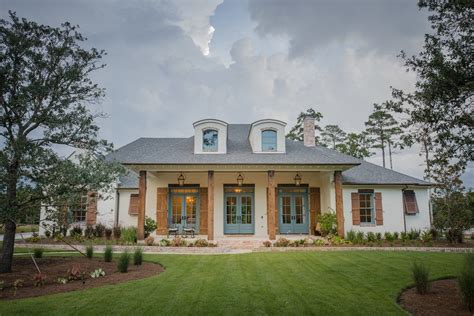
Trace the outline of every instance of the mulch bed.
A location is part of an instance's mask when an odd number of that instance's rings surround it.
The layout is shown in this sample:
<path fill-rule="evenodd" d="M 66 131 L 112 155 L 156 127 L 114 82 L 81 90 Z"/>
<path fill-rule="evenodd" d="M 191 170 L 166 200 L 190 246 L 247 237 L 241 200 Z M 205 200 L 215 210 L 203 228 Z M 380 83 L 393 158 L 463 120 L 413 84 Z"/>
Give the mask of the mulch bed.
<path fill-rule="evenodd" d="M 0 281 L 4 281 L 4 289 L 0 293 L 0 299 L 14 299 L 39 296 L 57 293 L 72 291 L 113 284 L 144 278 L 159 274 L 165 270 L 161 265 L 153 263 L 145 262 L 140 266 L 134 266 L 132 260 L 127 273 L 121 273 L 117 271 L 117 261 L 107 262 L 96 258 L 90 259 L 83 257 L 49 257 L 36 259 L 41 272 L 46 276 L 45 285 L 35 288 L 33 278 L 37 271 L 31 259 L 32 258 L 14 258 L 12 273 L 0 274 Z M 74 265 L 78 266 L 81 272 L 85 272 L 84 280 L 72 280 L 65 284 L 58 284 L 57 279 L 61 277 L 68 277 L 67 273 Z M 92 279 L 89 274 L 98 268 L 102 268 L 107 274 L 103 277 Z M 12 284 L 18 279 L 24 280 L 24 285 L 18 288 L 16 294 Z"/>
<path fill-rule="evenodd" d="M 415 288 L 410 288 L 402 292 L 401 296 L 399 298 L 399 304 L 412 315 L 472 315 L 463 303 L 462 297 L 457 285 L 457 279 L 445 279 L 431 282 L 431 287 L 429 293 L 422 295 L 418 294 Z"/>

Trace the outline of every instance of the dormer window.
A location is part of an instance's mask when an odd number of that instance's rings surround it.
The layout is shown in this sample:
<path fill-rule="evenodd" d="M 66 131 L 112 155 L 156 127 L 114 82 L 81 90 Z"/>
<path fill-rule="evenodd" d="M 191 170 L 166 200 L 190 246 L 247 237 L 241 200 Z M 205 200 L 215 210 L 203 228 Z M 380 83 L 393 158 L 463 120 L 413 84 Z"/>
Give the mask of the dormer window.
<path fill-rule="evenodd" d="M 217 152 L 218 150 L 218 130 L 209 129 L 208 130 L 204 130 L 203 133 L 202 148 L 203 152 Z"/>
<path fill-rule="evenodd" d="M 277 151 L 277 132 L 273 130 L 264 130 L 261 137 L 262 141 L 262 151 L 265 152 L 273 152 Z"/>

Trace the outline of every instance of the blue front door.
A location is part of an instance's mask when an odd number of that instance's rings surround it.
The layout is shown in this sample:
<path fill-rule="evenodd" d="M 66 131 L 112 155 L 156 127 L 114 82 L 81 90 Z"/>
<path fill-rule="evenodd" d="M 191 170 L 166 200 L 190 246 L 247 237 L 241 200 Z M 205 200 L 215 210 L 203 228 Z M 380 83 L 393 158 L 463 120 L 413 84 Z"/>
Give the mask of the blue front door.
<path fill-rule="evenodd" d="M 197 233 L 199 230 L 199 219 L 198 196 L 198 188 L 171 188 L 170 193 L 170 204 L 168 217 L 169 219 L 169 227 L 178 228 L 178 232 L 182 232 L 183 228 L 194 228 Z"/>
<path fill-rule="evenodd" d="M 224 234 L 254 234 L 254 198 L 253 193 L 241 191 L 249 191 L 236 188 L 225 193 L 224 210 Z"/>
<path fill-rule="evenodd" d="M 307 192 L 286 193 L 283 189 L 279 194 L 279 230 L 281 234 L 301 234 L 308 233 L 309 221 L 308 217 Z"/>

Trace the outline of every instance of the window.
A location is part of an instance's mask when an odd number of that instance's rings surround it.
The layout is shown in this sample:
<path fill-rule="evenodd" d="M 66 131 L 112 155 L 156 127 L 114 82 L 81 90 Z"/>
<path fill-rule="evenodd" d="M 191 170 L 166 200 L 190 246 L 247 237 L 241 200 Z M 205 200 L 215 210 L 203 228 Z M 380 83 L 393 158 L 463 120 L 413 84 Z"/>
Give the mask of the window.
<path fill-rule="evenodd" d="M 74 206 L 70 208 L 70 209 L 72 216 L 73 222 L 82 222 L 86 221 L 87 208 L 88 204 L 88 199 L 87 195 L 82 195 L 78 203 Z"/>
<path fill-rule="evenodd" d="M 203 151 L 206 152 L 217 152 L 218 150 L 218 131 L 216 130 L 205 130 L 203 133 Z"/>
<path fill-rule="evenodd" d="M 374 194 L 372 190 L 359 190 L 359 196 L 360 218 L 360 223 L 373 223 L 374 221 Z"/>
<path fill-rule="evenodd" d="M 403 193 L 403 200 L 404 210 L 406 214 L 410 215 L 414 215 L 419 212 L 415 192 L 412 190 L 404 190 Z"/>
<path fill-rule="evenodd" d="M 277 132 L 273 130 L 265 130 L 263 131 L 262 132 L 262 151 L 276 151 L 277 149 Z"/>

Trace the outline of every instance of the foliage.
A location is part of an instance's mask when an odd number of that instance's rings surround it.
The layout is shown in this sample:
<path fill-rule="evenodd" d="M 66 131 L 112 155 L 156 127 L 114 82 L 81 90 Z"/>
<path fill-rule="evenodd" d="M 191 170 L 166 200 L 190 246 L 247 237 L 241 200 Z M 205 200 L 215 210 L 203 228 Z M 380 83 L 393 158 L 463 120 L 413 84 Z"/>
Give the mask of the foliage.
<path fill-rule="evenodd" d="M 460 192 L 450 192 L 443 196 L 438 196 L 433 199 L 433 213 L 434 219 L 433 224 L 436 229 L 445 232 L 447 239 L 451 242 L 463 242 L 463 231 L 469 229 L 472 224 L 472 214 L 474 210 L 472 202 L 471 195 Z"/>
<path fill-rule="evenodd" d="M 118 271 L 122 273 L 126 273 L 128 270 L 129 263 L 130 259 L 130 255 L 127 250 L 126 252 L 125 250 L 119 257 L 117 264 Z"/>
<path fill-rule="evenodd" d="M 150 235 L 151 236 L 146 237 L 144 241 L 147 246 L 152 246 L 154 243 L 154 237 Z"/>
<path fill-rule="evenodd" d="M 46 278 L 46 276 L 45 275 L 41 273 L 36 273 L 33 278 L 35 288 L 36 287 L 40 287 L 44 285 Z"/>
<path fill-rule="evenodd" d="M 399 233 L 397 232 L 393 232 L 393 238 L 394 240 L 398 240 L 399 238 Z"/>
<path fill-rule="evenodd" d="M 272 242 L 268 240 L 266 241 L 264 241 L 263 244 L 264 247 L 271 247 L 272 246 Z"/>
<path fill-rule="evenodd" d="M 105 226 L 103 224 L 99 223 L 95 225 L 94 232 L 94 236 L 99 238 L 104 237 L 105 231 Z"/>
<path fill-rule="evenodd" d="M 280 237 L 274 244 L 275 247 L 288 247 L 290 243 L 291 242 L 287 239 L 283 237 Z"/>
<path fill-rule="evenodd" d="M 113 253 L 113 247 L 111 245 L 107 245 L 105 248 L 104 253 L 104 261 L 106 262 L 110 262 L 112 261 Z"/>
<path fill-rule="evenodd" d="M 106 275 L 105 271 L 101 268 L 99 268 L 90 273 L 90 277 L 93 279 L 99 278 L 104 276 Z"/>
<path fill-rule="evenodd" d="M 345 243 L 344 239 L 343 239 L 340 237 L 336 235 L 335 235 L 331 237 L 329 241 L 330 241 L 331 245 L 341 245 Z"/>
<path fill-rule="evenodd" d="M 35 248 L 33 249 L 34 257 L 37 258 L 42 258 L 44 250 L 43 248 Z"/>
<path fill-rule="evenodd" d="M 337 232 L 337 218 L 335 212 L 328 212 L 318 216 L 320 217 L 318 219 L 319 221 L 322 235 L 325 236 L 329 234 L 336 234 Z"/>
<path fill-rule="evenodd" d="M 67 272 L 68 280 L 83 280 L 85 275 L 85 272 L 81 271 L 80 266 L 76 264 L 74 264 Z"/>
<path fill-rule="evenodd" d="M 390 232 L 385 232 L 384 235 L 385 240 L 389 242 L 393 242 L 395 240 L 394 235 Z"/>
<path fill-rule="evenodd" d="M 319 238 L 314 240 L 314 245 L 317 246 L 323 246 L 325 245 L 325 241 L 322 239 Z"/>
<path fill-rule="evenodd" d="M 93 257 L 94 249 L 92 245 L 88 245 L 86 248 L 86 254 L 87 258 L 92 259 Z"/>
<path fill-rule="evenodd" d="M 17 279 L 13 282 L 12 287 L 13 285 L 14 295 L 15 296 L 16 296 L 17 290 L 22 287 L 24 286 L 24 280 L 22 279 Z"/>
<path fill-rule="evenodd" d="M 171 245 L 171 241 L 167 239 L 162 239 L 160 242 L 160 246 L 165 247 L 169 246 Z"/>
<path fill-rule="evenodd" d="M 356 237 L 354 241 L 357 244 L 359 244 L 364 242 L 365 236 L 364 232 L 360 231 L 359 231 L 356 233 Z"/>
<path fill-rule="evenodd" d="M 136 247 L 138 248 L 135 248 L 133 256 L 134 261 L 134 265 L 141 265 L 143 260 L 143 249 L 140 247 Z"/>
<path fill-rule="evenodd" d="M 147 216 L 145 216 L 145 223 L 144 227 L 145 237 L 149 236 L 150 234 L 151 233 L 156 230 L 157 226 L 156 221 L 151 218 Z"/>
<path fill-rule="evenodd" d="M 433 239 L 433 237 L 430 231 L 428 230 L 426 230 L 421 233 L 420 237 L 423 242 L 424 243 L 428 243 L 432 241 Z"/>
<path fill-rule="evenodd" d="M 84 230 L 84 237 L 88 239 L 92 239 L 94 236 L 94 227 L 91 225 L 87 225 L 85 229 Z"/>
<path fill-rule="evenodd" d="M 411 240 L 418 240 L 420 238 L 421 232 L 420 230 L 412 229 L 408 232 L 408 238 Z"/>
<path fill-rule="evenodd" d="M 376 235 L 376 239 L 377 241 L 381 241 L 382 239 L 382 234 L 379 232 L 377 232 Z"/>
<path fill-rule="evenodd" d="M 353 230 L 349 230 L 351 231 L 348 231 L 346 235 L 346 239 L 351 242 L 354 242 L 356 238 L 356 232 Z"/>
<path fill-rule="evenodd" d="M 459 274 L 458 279 L 458 283 L 465 303 L 468 307 L 471 313 L 474 312 L 474 253 L 466 254 L 463 266 Z"/>
<path fill-rule="evenodd" d="M 68 279 L 63 277 L 58 277 L 57 279 L 57 283 L 60 284 L 66 284 L 68 283 Z"/>
<path fill-rule="evenodd" d="M 135 244 L 137 240 L 137 232 L 136 227 L 130 226 L 132 227 L 122 228 L 121 233 L 121 239 L 124 243 L 129 244 Z"/>
<path fill-rule="evenodd" d="M 413 264 L 411 268 L 412 276 L 416 289 L 419 294 L 424 294 L 428 293 L 429 289 L 429 270 L 424 263 L 415 261 Z"/>
<path fill-rule="evenodd" d="M 51 236 L 51 232 L 48 230 L 45 231 L 45 236 L 46 238 L 50 238 Z"/>
<path fill-rule="evenodd" d="M 70 235 L 71 237 L 82 236 L 82 234 L 83 230 L 81 226 L 77 225 L 73 226 L 70 232 Z"/>
<path fill-rule="evenodd" d="M 209 243 L 206 239 L 197 239 L 194 244 L 194 246 L 199 247 L 208 247 Z"/>
<path fill-rule="evenodd" d="M 122 229 L 120 225 L 115 225 L 117 226 L 114 226 L 112 230 L 113 230 L 113 235 L 115 239 L 120 239 L 121 237 Z"/>
<path fill-rule="evenodd" d="M 171 240 L 170 246 L 175 247 L 182 247 L 187 245 L 187 241 L 185 239 L 178 237 L 176 237 Z"/>
<path fill-rule="evenodd" d="M 336 146 L 343 143 L 345 141 L 346 137 L 346 133 L 337 125 L 326 125 L 322 131 L 321 134 L 321 144 L 327 147 L 331 147 L 332 149 L 336 149 Z"/>
<path fill-rule="evenodd" d="M 304 112 L 300 112 L 300 113 L 297 118 L 297 122 L 295 126 L 292 127 L 290 131 L 286 136 L 286 138 L 297 141 L 303 141 L 303 121 L 305 117 L 311 117 L 315 119 L 315 122 L 319 122 L 323 116 L 320 112 L 316 112 L 314 109 L 310 108 Z M 321 129 L 318 124 L 316 124 L 314 129 L 321 131 Z M 317 144 L 318 142 L 318 137 L 315 136 L 316 142 Z"/>
<path fill-rule="evenodd" d="M 105 236 L 107 240 L 110 240 L 112 235 L 112 229 L 108 227 L 106 228 L 105 229 Z"/>
<path fill-rule="evenodd" d="M 372 140 L 368 136 L 366 132 L 360 133 L 348 133 L 345 138 L 344 142 L 336 145 L 335 149 L 340 152 L 351 156 L 356 158 L 363 159 L 371 156 L 374 154 L 371 150 L 372 146 Z"/>
<path fill-rule="evenodd" d="M 368 232 L 367 235 L 367 241 L 370 242 L 375 242 L 376 238 L 375 233 L 373 232 Z"/>
<path fill-rule="evenodd" d="M 401 238 L 402 242 L 407 242 L 405 241 L 409 240 L 409 237 L 407 232 L 401 232 L 400 235 L 400 240 Z"/>

